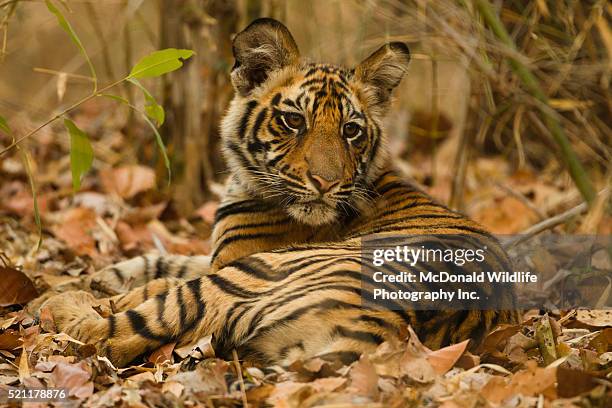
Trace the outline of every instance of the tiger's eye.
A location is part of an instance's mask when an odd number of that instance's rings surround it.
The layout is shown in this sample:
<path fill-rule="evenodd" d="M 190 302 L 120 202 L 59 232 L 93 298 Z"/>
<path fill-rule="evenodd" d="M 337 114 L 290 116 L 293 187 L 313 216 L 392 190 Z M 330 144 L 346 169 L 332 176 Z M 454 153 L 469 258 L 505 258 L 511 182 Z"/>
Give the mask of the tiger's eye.
<path fill-rule="evenodd" d="M 294 129 L 301 129 L 304 125 L 305 124 L 305 120 L 303 116 L 297 113 L 290 112 L 292 113 L 286 113 L 285 118 L 286 124 L 290 127 Z"/>
<path fill-rule="evenodd" d="M 347 123 L 343 126 L 343 132 L 345 137 L 350 138 L 354 137 L 358 134 L 360 130 L 360 126 L 355 123 L 351 122 Z"/>

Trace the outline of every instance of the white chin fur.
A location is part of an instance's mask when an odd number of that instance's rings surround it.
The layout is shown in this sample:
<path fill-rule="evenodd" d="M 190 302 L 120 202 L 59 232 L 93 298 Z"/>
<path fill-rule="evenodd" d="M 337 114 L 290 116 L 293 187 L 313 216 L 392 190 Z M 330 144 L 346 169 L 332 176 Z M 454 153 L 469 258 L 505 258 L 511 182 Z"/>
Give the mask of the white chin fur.
<path fill-rule="evenodd" d="M 299 222 L 313 226 L 318 226 L 331 223 L 337 219 L 337 212 L 332 208 L 326 205 L 318 203 L 307 203 L 305 204 L 296 204 L 290 205 L 287 209 L 288 214 Z"/>

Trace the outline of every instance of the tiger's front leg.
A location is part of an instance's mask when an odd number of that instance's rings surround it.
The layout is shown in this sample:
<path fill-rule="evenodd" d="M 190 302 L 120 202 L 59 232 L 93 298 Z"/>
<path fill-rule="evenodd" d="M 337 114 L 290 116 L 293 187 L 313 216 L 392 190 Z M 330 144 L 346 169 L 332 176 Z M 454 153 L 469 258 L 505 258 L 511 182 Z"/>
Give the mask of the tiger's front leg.
<path fill-rule="evenodd" d="M 228 305 L 223 305 L 223 297 L 212 294 L 210 298 L 216 301 L 206 304 L 207 293 L 202 286 L 204 277 L 185 282 L 156 294 L 134 308 L 104 318 L 97 313 L 93 306 L 101 302 L 86 292 L 66 292 L 50 299 L 43 305 L 52 313 L 58 332 L 64 332 L 82 342 L 95 345 L 99 355 L 107 356 L 116 366 L 124 366 L 137 357 L 172 342 L 187 344 L 221 329 L 215 326 L 223 323 L 217 313 Z"/>

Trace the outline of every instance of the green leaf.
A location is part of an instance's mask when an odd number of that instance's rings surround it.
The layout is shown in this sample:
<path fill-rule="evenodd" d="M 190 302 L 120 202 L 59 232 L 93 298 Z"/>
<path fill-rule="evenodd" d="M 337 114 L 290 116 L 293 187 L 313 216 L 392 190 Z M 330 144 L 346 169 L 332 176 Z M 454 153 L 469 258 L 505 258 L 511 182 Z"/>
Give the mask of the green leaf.
<path fill-rule="evenodd" d="M 170 161 L 168 157 L 166 148 L 162 138 L 157 129 L 154 123 L 148 118 L 146 113 L 141 111 L 127 100 L 121 97 L 115 95 L 109 94 L 100 94 L 100 96 L 107 97 L 118 101 L 125 104 L 135 111 L 141 114 L 146 123 L 150 126 L 154 133 L 156 138 L 157 143 L 163 158 L 165 166 L 167 170 L 168 174 L 168 184 L 170 184 L 171 178 L 171 170 Z"/>
<path fill-rule="evenodd" d="M 156 122 L 157 127 L 160 127 L 164 123 L 165 117 L 165 112 L 162 106 L 157 103 L 155 99 L 150 93 L 137 79 L 133 78 L 129 78 L 128 81 L 132 83 L 142 90 L 145 97 L 145 112 L 148 117 Z"/>
<path fill-rule="evenodd" d="M 81 41 L 76 33 L 70 24 L 66 19 L 59 9 L 49 0 L 45 0 L 48 10 L 55 15 L 57 19 L 59 24 L 65 32 L 69 35 L 73 42 L 78 48 L 80 52 L 86 60 L 89 67 L 89 69 L 94 80 L 94 93 L 97 88 L 97 75 L 90 59 Z"/>
<path fill-rule="evenodd" d="M 40 249 L 42 242 L 42 225 L 41 221 L 39 208 L 38 204 L 37 193 L 36 187 L 31 168 L 31 162 L 30 155 L 18 146 L 17 147 L 21 154 L 21 157 L 28 179 L 33 199 L 34 217 L 38 232 L 37 250 Z"/>
<path fill-rule="evenodd" d="M 166 148 L 163 142 L 162 138 L 154 124 L 151 122 L 147 116 L 143 116 L 144 119 L 154 132 L 156 139 L 158 145 L 164 160 L 164 163 L 168 173 L 168 184 L 170 184 L 171 178 L 171 170 L 169 158 L 168 159 Z"/>
<path fill-rule="evenodd" d="M 165 112 L 162 106 L 158 105 L 154 100 L 148 100 L 147 98 L 147 102 L 145 106 L 145 112 L 149 118 L 155 121 L 157 126 L 160 127 L 164 123 L 165 117 Z"/>
<path fill-rule="evenodd" d="M 178 69 L 183 66 L 183 61 L 191 57 L 195 53 L 191 50 L 183 49 L 168 48 L 163 50 L 156 51 L 142 58 L 132 69 L 127 78 L 137 78 L 156 77 Z"/>
<path fill-rule="evenodd" d="M 0 114 L 0 130 L 9 135 L 11 134 L 11 130 L 6 119 L 2 116 Z"/>
<path fill-rule="evenodd" d="M 70 135 L 70 158 L 72 175 L 73 187 L 75 191 L 79 189 L 82 176 L 91 168 L 93 161 L 93 150 L 87 134 L 77 127 L 71 120 L 66 118 L 64 120 L 64 124 Z"/>
<path fill-rule="evenodd" d="M 100 96 L 112 99 L 127 105 L 129 106 L 130 104 L 130 102 L 126 99 L 122 97 L 116 95 L 110 94 L 98 94 L 98 96 Z"/>

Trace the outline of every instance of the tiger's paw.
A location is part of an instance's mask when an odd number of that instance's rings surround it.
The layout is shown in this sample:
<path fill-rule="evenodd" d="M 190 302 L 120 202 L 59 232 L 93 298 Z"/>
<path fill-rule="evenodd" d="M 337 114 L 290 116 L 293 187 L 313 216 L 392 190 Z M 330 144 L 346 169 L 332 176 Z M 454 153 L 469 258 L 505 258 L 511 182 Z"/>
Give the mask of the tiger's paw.
<path fill-rule="evenodd" d="M 50 313 L 56 326 L 57 332 L 62 332 L 82 342 L 95 345 L 98 350 L 103 341 L 105 332 L 105 320 L 99 313 L 110 313 L 110 309 L 104 303 L 97 299 L 90 293 L 82 291 L 71 291 L 62 293 L 51 297 L 42 304 L 41 309 L 47 309 Z"/>

